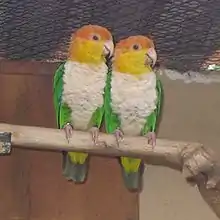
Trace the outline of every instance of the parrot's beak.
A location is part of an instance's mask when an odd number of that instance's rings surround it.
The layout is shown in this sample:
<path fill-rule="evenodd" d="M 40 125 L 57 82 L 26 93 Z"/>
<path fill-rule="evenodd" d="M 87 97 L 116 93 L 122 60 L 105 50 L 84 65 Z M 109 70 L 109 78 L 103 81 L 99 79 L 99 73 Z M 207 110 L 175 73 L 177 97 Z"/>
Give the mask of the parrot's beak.
<path fill-rule="evenodd" d="M 107 41 L 104 43 L 103 54 L 106 58 L 106 59 L 110 59 L 113 55 L 114 51 L 114 45 L 113 41 L 109 40 L 110 41 Z"/>
<path fill-rule="evenodd" d="M 151 65 L 149 66 L 154 67 L 156 63 L 157 59 L 157 54 L 155 49 L 153 48 L 151 48 L 147 51 L 146 56 L 147 56 L 145 65 Z"/>

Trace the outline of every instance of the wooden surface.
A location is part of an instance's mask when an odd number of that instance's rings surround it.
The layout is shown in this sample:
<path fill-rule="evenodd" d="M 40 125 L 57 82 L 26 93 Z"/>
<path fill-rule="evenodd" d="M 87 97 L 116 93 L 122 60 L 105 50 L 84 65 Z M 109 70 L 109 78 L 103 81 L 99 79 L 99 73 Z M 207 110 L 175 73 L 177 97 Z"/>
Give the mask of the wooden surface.
<path fill-rule="evenodd" d="M 83 185 L 75 185 L 65 180 L 61 173 L 61 153 L 30 151 L 17 149 L 13 151 L 12 156 L 0 158 L 0 165 L 1 169 L 0 176 L 0 195 L 1 199 L 0 206 L 0 213 L 1 219 L 8 220 L 101 220 L 138 220 L 138 198 L 137 194 L 128 192 L 122 182 L 119 165 L 115 159 L 110 159 L 97 157 L 93 157 L 90 162 L 90 168 L 89 177 L 87 183 Z M 52 80 L 53 72 L 56 68 L 56 64 L 48 64 L 29 62 L 6 62 L 0 61 L 0 122 L 11 123 L 21 125 L 31 125 L 49 127 L 55 127 L 55 117 L 52 102 Z"/>

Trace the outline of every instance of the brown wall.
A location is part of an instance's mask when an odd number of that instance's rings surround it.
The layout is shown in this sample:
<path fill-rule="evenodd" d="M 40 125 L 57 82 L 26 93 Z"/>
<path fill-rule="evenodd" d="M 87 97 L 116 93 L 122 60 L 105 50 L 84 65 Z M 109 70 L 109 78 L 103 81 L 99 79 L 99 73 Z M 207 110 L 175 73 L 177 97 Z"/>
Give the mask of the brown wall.
<path fill-rule="evenodd" d="M 1 169 L 0 176 L 0 220 L 104 220 L 138 220 L 138 199 L 137 194 L 128 192 L 122 183 L 119 167 L 116 161 L 117 160 L 97 157 L 93 157 L 91 161 L 90 174 L 86 184 L 76 186 L 66 181 L 61 174 L 61 157 L 60 153 L 43 152 L 22 150 L 15 149 L 11 156 L 3 157 L 0 158 L 0 165 Z M 0 121 L 14 124 L 25 125 L 31 125 L 49 127 L 55 127 L 55 119 L 52 102 L 52 81 L 53 73 L 56 68 L 57 64 L 51 64 L 31 62 L 12 62 L 0 61 Z"/>
<path fill-rule="evenodd" d="M 18 150 L 14 150 L 10 157 L 0 157 L 0 196 L 1 200 L 0 207 L 0 220 L 81 220 L 138 220 L 138 198 L 136 194 L 129 193 L 123 185 L 117 162 L 113 159 L 93 157 L 88 181 L 85 185 L 77 186 L 67 182 L 61 175 L 61 155 L 57 153 Z M 207 85 L 201 84 L 185 84 L 181 81 L 172 81 L 162 76 L 165 92 L 165 99 L 164 114 L 159 133 L 159 137 L 181 140 L 200 141 L 220 154 L 220 140 L 219 136 L 220 124 L 219 110 L 220 106 L 220 84 L 214 84 Z M 34 125 L 48 127 L 55 127 L 55 119 L 52 102 L 52 76 L 57 64 L 22 62 L 2 62 L 0 64 L 0 121 L 10 123 L 26 125 Z M 179 173 L 165 168 L 149 166 L 145 173 L 145 181 L 144 190 L 140 197 L 140 214 L 141 220 L 150 219 L 160 220 L 169 219 L 182 220 L 187 219 L 216 220 L 216 218 L 195 189 L 189 187 Z"/>

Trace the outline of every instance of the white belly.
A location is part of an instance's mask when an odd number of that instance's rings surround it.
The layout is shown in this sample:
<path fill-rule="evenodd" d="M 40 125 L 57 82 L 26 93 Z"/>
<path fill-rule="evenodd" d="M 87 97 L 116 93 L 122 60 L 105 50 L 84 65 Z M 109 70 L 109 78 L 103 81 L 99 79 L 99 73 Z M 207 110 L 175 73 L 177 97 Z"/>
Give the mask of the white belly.
<path fill-rule="evenodd" d="M 97 108 L 103 106 L 103 97 L 106 77 L 107 71 L 107 66 L 104 64 L 98 66 L 92 65 L 91 66 L 71 61 L 67 61 L 65 65 L 65 73 L 63 78 L 64 82 L 63 97 L 63 102 L 67 103 L 70 108 L 71 108 L 72 112 L 71 116 L 73 125 L 75 129 L 82 130 L 86 130 L 93 114 Z"/>
<path fill-rule="evenodd" d="M 121 73 L 113 72 L 111 87 L 112 86 L 111 92 L 112 98 L 112 108 L 115 113 L 119 116 L 121 123 L 121 128 L 125 134 L 134 135 L 139 135 L 144 126 L 146 121 L 146 117 L 150 115 L 154 111 L 156 107 L 156 101 L 157 97 L 156 88 L 156 75 L 153 73 L 143 74 L 140 79 L 129 74 L 125 74 Z"/>

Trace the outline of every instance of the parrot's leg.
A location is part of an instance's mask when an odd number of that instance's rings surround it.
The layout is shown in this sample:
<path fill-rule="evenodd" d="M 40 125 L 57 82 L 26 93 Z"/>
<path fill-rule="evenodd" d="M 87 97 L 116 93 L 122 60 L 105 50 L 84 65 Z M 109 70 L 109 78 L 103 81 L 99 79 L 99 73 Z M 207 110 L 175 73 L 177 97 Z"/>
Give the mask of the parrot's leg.
<path fill-rule="evenodd" d="M 143 169 L 143 164 L 140 159 L 138 159 L 127 157 L 121 156 L 123 157 L 119 157 L 119 161 L 121 165 L 122 171 L 122 176 L 125 184 L 127 188 L 131 191 L 137 191 L 141 190 L 142 179 Z M 118 145 L 119 147 L 120 142 L 123 141 L 124 135 L 122 131 L 123 130 L 117 129 L 114 134 Z"/>
<path fill-rule="evenodd" d="M 69 181 L 73 181 L 76 183 L 84 183 L 86 179 L 88 170 L 88 167 L 87 154 L 79 152 L 65 152 L 64 150 L 63 155 L 63 174 Z M 70 137 L 71 139 L 73 132 L 73 130 L 74 130 L 72 125 L 69 123 L 68 123 L 63 127 L 64 133 L 65 131 L 66 138 L 69 144 Z M 80 160 L 82 160 L 85 162 L 80 162 Z"/>
<path fill-rule="evenodd" d="M 119 144 L 123 139 L 124 135 L 122 131 L 120 129 L 116 129 L 114 133 L 118 146 Z"/>
<path fill-rule="evenodd" d="M 63 129 L 65 133 L 66 138 L 69 144 L 69 141 L 72 136 L 73 130 L 73 126 L 69 123 L 67 123 L 63 128 Z"/>
<path fill-rule="evenodd" d="M 146 136 L 148 138 L 148 142 L 151 146 L 152 144 L 152 147 L 155 147 L 156 143 L 156 133 L 154 132 L 148 132 Z"/>
<path fill-rule="evenodd" d="M 92 140 L 96 146 L 97 143 L 98 144 L 99 130 L 100 129 L 96 127 L 92 127 L 90 130 L 90 132 L 92 136 Z"/>

